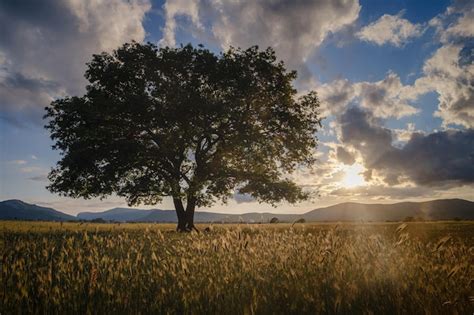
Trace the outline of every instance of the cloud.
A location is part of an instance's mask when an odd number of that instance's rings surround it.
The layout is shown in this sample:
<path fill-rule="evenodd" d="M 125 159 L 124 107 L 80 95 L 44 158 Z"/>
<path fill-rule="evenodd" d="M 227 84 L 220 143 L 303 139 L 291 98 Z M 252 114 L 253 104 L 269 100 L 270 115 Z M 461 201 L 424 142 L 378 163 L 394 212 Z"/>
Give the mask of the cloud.
<path fill-rule="evenodd" d="M 457 41 L 461 38 L 465 38 L 474 37 L 474 31 L 472 27 L 472 24 L 474 20 L 474 4 L 470 1 L 455 1 L 451 6 L 446 9 L 446 11 L 436 16 L 430 20 L 428 24 L 435 29 L 440 41 L 443 43 L 452 43 Z"/>
<path fill-rule="evenodd" d="M 124 42 L 132 40 L 142 41 L 146 35 L 142 22 L 147 11 L 152 8 L 148 0 L 113 0 L 109 1 L 97 0 L 50 0 L 32 1 L 20 0 L 18 1 L 0 1 L 0 109 L 14 111 L 30 109 L 38 110 L 49 104 L 52 99 L 68 94 L 73 95 L 81 94 L 85 87 L 85 81 L 83 77 L 86 67 L 85 63 L 89 61 L 94 53 L 98 53 L 116 48 Z"/>
<path fill-rule="evenodd" d="M 356 93 L 360 98 L 360 105 L 372 111 L 375 116 L 384 118 L 393 117 L 398 118 L 415 114 L 420 111 L 409 104 L 404 94 L 405 87 L 402 84 L 398 75 L 390 71 L 383 80 L 375 82 L 362 82 L 355 84 Z"/>
<path fill-rule="evenodd" d="M 329 34 L 336 32 L 353 23 L 358 17 L 361 7 L 358 0 L 304 0 L 286 1 L 282 0 L 244 1 L 228 1 L 214 0 L 188 1 L 182 0 L 177 2 L 167 1 L 164 6 L 166 14 L 163 43 L 174 44 L 178 16 L 188 17 L 193 25 L 198 29 L 206 25 L 215 40 L 224 50 L 231 46 L 238 46 L 245 48 L 255 45 L 264 47 L 271 46 L 276 50 L 278 57 L 284 60 L 290 68 L 299 70 L 301 75 L 309 80 L 310 72 L 303 64 L 307 59 Z"/>
<path fill-rule="evenodd" d="M 330 82 L 323 84 L 317 88 L 318 95 L 322 103 L 321 107 L 323 116 L 330 116 L 328 115 L 339 113 L 345 110 L 348 105 L 356 96 L 356 92 L 351 82 L 346 79 L 341 79 Z"/>
<path fill-rule="evenodd" d="M 28 167 L 24 167 L 20 168 L 20 171 L 23 173 L 31 173 L 35 172 L 44 171 L 44 169 L 40 167 L 34 166 L 30 166 Z"/>
<path fill-rule="evenodd" d="M 326 83 L 317 88 L 322 104 L 322 113 L 327 116 L 331 114 L 335 115 L 345 110 L 352 102 L 356 101 L 363 107 L 370 110 L 376 117 L 387 118 L 392 117 L 399 118 L 412 115 L 418 113 L 418 109 L 409 104 L 410 96 L 405 93 L 406 90 L 411 88 L 411 86 L 403 86 L 398 75 L 390 71 L 384 79 L 374 82 L 369 82 L 365 81 L 361 82 L 351 83 L 346 79 L 342 79 L 336 80 L 330 83 Z M 418 95 L 412 95 L 411 99 L 415 99 Z"/>
<path fill-rule="evenodd" d="M 429 92 L 436 92 L 438 96 L 438 109 L 433 115 L 441 118 L 443 127 L 446 128 L 451 124 L 461 125 L 467 128 L 474 128 L 474 37 L 472 25 L 474 25 L 474 5 L 460 1 L 453 6 L 448 8 L 446 12 L 436 17 L 430 21 L 429 25 L 435 27 L 442 45 L 424 62 L 422 76 L 411 85 L 403 85 L 398 75 L 390 70 L 384 79 L 376 82 L 358 82 L 352 83 L 345 79 L 340 79 L 317 87 L 322 103 L 323 115 L 336 115 L 347 108 L 351 103 L 356 102 L 377 117 L 386 118 L 400 118 L 418 113 L 419 109 L 410 104 Z M 363 29 L 373 28 L 374 33 L 387 39 L 385 27 L 378 28 L 381 21 L 408 21 L 401 19 L 401 13 L 396 16 L 389 16 L 385 15 L 376 22 Z"/>
<path fill-rule="evenodd" d="M 350 147 L 360 153 L 365 167 L 369 171 L 368 176 L 374 173 L 389 185 L 395 185 L 407 182 L 412 182 L 418 185 L 433 186 L 458 186 L 474 183 L 474 130 L 470 129 L 464 130 L 449 130 L 427 134 L 414 133 L 408 142 L 401 149 L 393 145 L 393 134 L 391 130 L 381 126 L 379 121 L 375 118 L 371 112 L 353 106 L 339 117 L 340 128 L 339 137 L 342 144 Z"/>
<path fill-rule="evenodd" d="M 474 5 L 472 1 L 457 1 L 443 13 L 430 20 L 429 25 L 435 28 L 439 40 L 442 44 L 424 64 L 422 77 L 418 78 L 411 88 L 405 89 L 405 94 L 413 99 L 429 92 L 436 92 L 438 96 L 438 110 L 433 114 L 443 120 L 442 125 L 446 128 L 451 124 L 455 124 L 470 128 L 474 128 L 474 27 Z"/>
<path fill-rule="evenodd" d="M 18 110 L 24 109 L 27 110 L 33 107 L 46 106 L 55 98 L 65 94 L 65 92 L 57 82 L 39 78 L 29 78 L 20 73 L 9 72 L 8 68 L 0 69 L 0 96 L 2 108 L 14 108 Z"/>
<path fill-rule="evenodd" d="M 162 46 L 168 46 L 172 47 L 176 46 L 175 35 L 176 30 L 177 26 L 177 17 L 181 16 L 185 16 L 190 18 L 193 24 L 200 29 L 202 29 L 201 23 L 199 19 L 199 0 L 174 0 L 172 1 L 166 1 L 163 7 L 165 14 L 165 24 L 163 28 L 163 36 L 159 43 Z"/>
<path fill-rule="evenodd" d="M 24 165 L 28 163 L 26 160 L 11 160 L 13 161 L 9 161 L 8 163 L 18 165 Z"/>
<path fill-rule="evenodd" d="M 474 46 L 469 43 L 464 43 L 463 45 L 451 44 L 446 44 L 439 48 L 425 63 L 423 67 L 423 76 L 416 80 L 412 88 L 406 90 L 407 94 L 412 94 L 416 97 L 431 91 L 438 93 L 438 110 L 433 114 L 443 119 L 443 126 L 447 126 L 450 124 L 457 124 L 470 128 L 474 128 L 474 66 L 473 62 Z"/>
<path fill-rule="evenodd" d="M 373 114 L 358 107 L 351 107 L 342 114 L 338 119 L 340 131 L 339 132 L 339 139 L 342 145 L 348 145 L 361 153 L 366 168 L 372 168 L 375 163 L 388 151 L 392 150 L 391 144 L 392 140 L 392 134 L 390 130 L 379 126 L 381 124 Z"/>
<path fill-rule="evenodd" d="M 351 165 L 355 162 L 355 158 L 353 153 L 350 152 L 344 148 L 339 146 L 336 150 L 336 159 L 344 164 Z"/>
<path fill-rule="evenodd" d="M 456 23 L 448 27 L 448 28 L 445 32 L 444 36 L 449 37 L 474 37 L 474 29 L 473 25 L 474 19 L 474 9 L 470 8 L 472 9 L 466 12 L 458 19 Z"/>
<path fill-rule="evenodd" d="M 392 130 L 397 141 L 402 142 L 408 142 L 411 138 L 414 133 L 424 133 L 420 130 L 415 130 L 415 128 L 416 128 L 414 123 L 407 123 L 406 128 L 404 129 L 394 129 Z"/>
<path fill-rule="evenodd" d="M 418 37 L 423 33 L 423 27 L 419 24 L 414 24 L 402 17 L 404 12 L 402 11 L 396 15 L 391 15 L 385 14 L 376 21 L 362 28 L 356 35 L 360 39 L 365 41 L 372 42 L 380 46 L 386 44 L 391 44 L 397 47 L 401 47 L 411 39 Z"/>
<path fill-rule="evenodd" d="M 47 174 L 43 174 L 41 175 L 33 176 L 28 178 L 29 180 L 41 182 L 47 182 L 48 180 Z"/>

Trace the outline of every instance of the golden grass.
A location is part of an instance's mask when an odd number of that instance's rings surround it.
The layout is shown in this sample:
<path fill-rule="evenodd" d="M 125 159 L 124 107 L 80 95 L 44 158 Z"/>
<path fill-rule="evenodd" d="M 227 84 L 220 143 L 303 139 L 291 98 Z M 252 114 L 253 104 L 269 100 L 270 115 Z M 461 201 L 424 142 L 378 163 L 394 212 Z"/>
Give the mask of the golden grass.
<path fill-rule="evenodd" d="M 32 222 L 1 222 L 2 250 L 0 281 L 0 313 L 114 313 L 205 314 L 284 314 L 323 313 L 336 314 L 359 313 L 447 313 L 472 314 L 474 308 L 474 224 L 462 222 L 455 223 L 363 224 L 297 224 L 292 229 L 290 224 L 264 225 L 214 225 L 209 233 L 180 234 L 173 231 L 174 225 L 152 224 L 92 224 Z"/>

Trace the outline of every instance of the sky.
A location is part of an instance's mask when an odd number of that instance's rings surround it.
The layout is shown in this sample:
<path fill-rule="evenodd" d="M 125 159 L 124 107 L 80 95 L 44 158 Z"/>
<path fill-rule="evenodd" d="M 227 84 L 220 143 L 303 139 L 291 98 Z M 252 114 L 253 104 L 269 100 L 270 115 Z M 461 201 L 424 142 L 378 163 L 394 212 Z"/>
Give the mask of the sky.
<path fill-rule="evenodd" d="M 182 44 L 202 44 L 217 53 L 230 47 L 271 46 L 290 69 L 299 71 L 295 86 L 301 94 L 314 89 L 320 97 L 323 128 L 318 132 L 319 146 L 316 153 L 318 160 L 313 170 L 292 174 L 295 181 L 313 193 L 313 199 L 294 205 L 283 203 L 276 208 L 256 202 L 247 196 L 237 194 L 225 205 L 220 203 L 201 210 L 234 213 L 257 211 L 271 211 L 277 213 L 298 213 L 345 201 L 384 203 L 450 198 L 474 199 L 474 1 L 456 1 L 270 0 L 247 1 L 239 0 L 173 0 L 159 1 L 137 0 L 6 0 L 0 2 L 0 200 L 15 199 L 50 207 L 72 214 L 84 211 L 96 211 L 126 206 L 125 200 L 115 197 L 88 200 L 60 197 L 47 191 L 47 174 L 60 158 L 60 152 L 51 150 L 52 142 L 44 125 L 44 108 L 56 99 L 71 95 L 84 95 L 86 81 L 83 76 L 88 62 L 94 54 L 115 49 L 128 41 L 151 42 L 161 46 L 178 46 Z M 171 200 L 166 199 L 152 208 L 173 209 Z"/>

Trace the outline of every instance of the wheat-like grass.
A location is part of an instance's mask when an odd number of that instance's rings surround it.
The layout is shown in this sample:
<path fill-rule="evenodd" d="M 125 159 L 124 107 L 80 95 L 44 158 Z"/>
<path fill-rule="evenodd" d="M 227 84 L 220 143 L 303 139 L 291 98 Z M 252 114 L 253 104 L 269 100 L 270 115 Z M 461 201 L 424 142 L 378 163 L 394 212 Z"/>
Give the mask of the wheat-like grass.
<path fill-rule="evenodd" d="M 473 224 L 453 226 L 410 224 L 349 225 L 278 225 L 279 227 L 260 225 L 216 225 L 206 233 L 179 234 L 171 231 L 170 226 L 154 225 L 101 225 L 79 224 L 50 225 L 50 229 L 36 223 L 13 223 L 2 226 L 2 253 L 0 279 L 0 314 L 27 313 L 134 313 L 185 314 L 285 314 L 323 313 L 336 314 L 361 313 L 365 314 L 396 313 L 402 314 L 437 313 L 473 314 L 474 306 L 474 263 Z"/>

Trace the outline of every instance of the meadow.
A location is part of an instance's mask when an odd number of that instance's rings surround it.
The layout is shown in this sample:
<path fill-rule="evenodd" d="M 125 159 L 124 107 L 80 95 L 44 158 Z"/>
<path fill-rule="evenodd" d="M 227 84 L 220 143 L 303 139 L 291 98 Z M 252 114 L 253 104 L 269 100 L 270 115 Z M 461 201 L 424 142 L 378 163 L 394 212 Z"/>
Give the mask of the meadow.
<path fill-rule="evenodd" d="M 207 233 L 202 230 L 210 225 L 200 225 L 201 233 L 176 233 L 174 225 L 160 224 L 110 224 L 27 222 L 5 222 L 0 222 L 1 271 L 0 276 L 0 314 L 34 313 L 61 314 L 72 313 L 95 314 L 109 313 L 130 314 L 361 314 L 473 314 L 474 307 L 474 222 L 357 223 L 321 224 L 212 225 Z"/>

